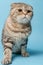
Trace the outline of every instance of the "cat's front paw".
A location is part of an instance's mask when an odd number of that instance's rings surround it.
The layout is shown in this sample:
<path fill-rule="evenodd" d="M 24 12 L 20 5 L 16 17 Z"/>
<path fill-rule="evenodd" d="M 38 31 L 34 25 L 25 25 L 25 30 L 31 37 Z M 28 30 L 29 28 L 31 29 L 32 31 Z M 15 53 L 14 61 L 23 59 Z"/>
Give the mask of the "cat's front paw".
<path fill-rule="evenodd" d="M 5 57 L 2 62 L 3 65 L 6 65 L 11 63 L 11 59 L 9 57 Z"/>
<path fill-rule="evenodd" d="M 22 54 L 23 57 L 28 57 L 29 55 L 29 53 L 27 52 L 23 53 Z"/>

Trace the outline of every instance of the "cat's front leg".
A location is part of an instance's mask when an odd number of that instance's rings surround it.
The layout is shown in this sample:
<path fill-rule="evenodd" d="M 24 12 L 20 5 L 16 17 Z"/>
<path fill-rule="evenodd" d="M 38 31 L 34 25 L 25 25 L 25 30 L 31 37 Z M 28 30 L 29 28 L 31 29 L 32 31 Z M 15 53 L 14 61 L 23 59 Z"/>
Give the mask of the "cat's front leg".
<path fill-rule="evenodd" d="M 26 49 L 26 45 L 22 44 L 21 49 L 21 55 L 24 57 L 28 57 L 29 55 L 29 54 Z"/>
<path fill-rule="evenodd" d="M 12 59 L 12 50 L 11 43 L 6 43 L 4 51 L 4 57 L 2 63 L 2 64 L 6 65 L 11 63 Z M 9 47 L 9 45 L 10 45 L 10 46 Z"/>

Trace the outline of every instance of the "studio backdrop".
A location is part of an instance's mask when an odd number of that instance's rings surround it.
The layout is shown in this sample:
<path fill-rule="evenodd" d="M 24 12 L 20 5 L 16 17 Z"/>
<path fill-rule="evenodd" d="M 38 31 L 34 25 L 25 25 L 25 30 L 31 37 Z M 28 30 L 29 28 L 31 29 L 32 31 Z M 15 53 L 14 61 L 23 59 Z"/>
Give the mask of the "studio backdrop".
<path fill-rule="evenodd" d="M 28 57 L 23 57 L 20 55 L 15 56 L 15 57 L 11 65 L 43 65 L 43 0 L 0 0 L 0 65 L 2 65 L 1 62 L 1 61 L 3 58 L 3 48 L 1 40 L 2 32 L 3 27 L 8 16 L 10 12 L 11 4 L 11 3 L 15 3 L 19 2 L 28 4 L 32 6 L 33 8 L 33 17 L 31 21 L 32 31 L 32 32 L 29 38 L 28 39 L 27 50 L 30 54 L 30 56 Z"/>

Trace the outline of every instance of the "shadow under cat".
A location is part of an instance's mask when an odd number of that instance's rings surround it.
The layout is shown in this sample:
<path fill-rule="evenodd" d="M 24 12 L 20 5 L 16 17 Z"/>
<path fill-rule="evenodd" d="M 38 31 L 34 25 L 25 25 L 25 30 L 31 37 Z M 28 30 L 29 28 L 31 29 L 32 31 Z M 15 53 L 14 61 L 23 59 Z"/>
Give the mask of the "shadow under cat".
<path fill-rule="evenodd" d="M 43 51 L 34 50 L 30 49 L 27 49 L 27 50 L 30 55 L 30 56 L 26 58 L 29 58 L 31 56 L 35 56 L 43 54 Z M 16 53 L 14 54 L 13 52 L 12 61 L 17 57 L 21 57 L 21 53 Z"/>

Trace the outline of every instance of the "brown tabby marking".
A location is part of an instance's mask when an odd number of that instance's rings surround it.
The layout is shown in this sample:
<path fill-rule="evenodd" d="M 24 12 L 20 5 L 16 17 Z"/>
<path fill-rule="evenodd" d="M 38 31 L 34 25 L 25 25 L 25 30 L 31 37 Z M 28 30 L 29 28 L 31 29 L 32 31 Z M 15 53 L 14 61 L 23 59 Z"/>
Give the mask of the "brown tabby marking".
<path fill-rule="evenodd" d="M 26 51 L 27 45 L 28 37 L 31 33 L 32 29 L 31 31 L 31 22 L 30 22 L 32 18 L 33 14 L 33 8 L 31 6 L 24 3 L 14 3 L 11 5 L 11 9 L 9 17 L 7 19 L 3 29 L 2 35 L 2 39 L 4 50 L 4 58 L 2 62 L 4 65 L 10 64 L 12 60 L 12 55 L 13 51 L 15 53 L 17 53 L 21 52 L 21 55 L 27 57 L 28 56 L 28 52 Z"/>

